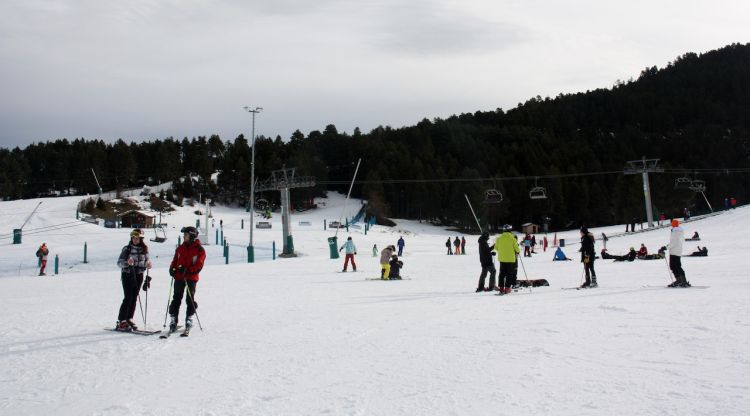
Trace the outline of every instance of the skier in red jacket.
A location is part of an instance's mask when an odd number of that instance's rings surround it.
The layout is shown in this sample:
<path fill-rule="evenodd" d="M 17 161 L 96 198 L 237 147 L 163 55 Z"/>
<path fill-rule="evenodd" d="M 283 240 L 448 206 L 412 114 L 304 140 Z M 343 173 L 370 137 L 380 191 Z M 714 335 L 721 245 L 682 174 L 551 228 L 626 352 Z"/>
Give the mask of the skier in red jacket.
<path fill-rule="evenodd" d="M 177 328 L 178 316 L 185 288 L 187 288 L 187 295 L 186 304 L 187 308 L 185 326 L 186 331 L 189 331 L 193 324 L 193 317 L 197 305 L 195 301 L 195 297 L 196 285 L 199 279 L 199 273 L 202 269 L 206 255 L 204 250 L 198 237 L 198 232 L 195 227 L 189 226 L 181 229 L 184 239 L 183 243 L 177 248 L 169 269 L 170 274 L 174 279 L 174 292 L 172 301 L 169 308 L 170 320 L 170 332 L 175 332 Z"/>

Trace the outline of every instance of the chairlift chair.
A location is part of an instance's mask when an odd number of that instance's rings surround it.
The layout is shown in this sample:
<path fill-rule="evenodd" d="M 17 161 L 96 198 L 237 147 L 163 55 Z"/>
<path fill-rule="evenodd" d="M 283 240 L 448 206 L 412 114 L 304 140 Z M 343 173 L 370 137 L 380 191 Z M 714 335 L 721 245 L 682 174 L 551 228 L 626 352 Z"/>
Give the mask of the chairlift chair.
<path fill-rule="evenodd" d="M 491 204 L 497 204 L 502 202 L 503 198 L 502 193 L 495 189 L 489 189 L 485 191 L 485 196 L 484 203 Z"/>
<path fill-rule="evenodd" d="M 688 177 L 680 177 L 675 180 L 675 183 L 674 188 L 677 189 L 690 189 L 692 185 L 692 179 Z"/>
<path fill-rule="evenodd" d="M 150 241 L 158 243 L 162 243 L 166 241 L 167 239 L 166 232 L 161 224 L 156 224 L 153 229 L 155 236 L 152 240 L 151 238 Z M 156 230 L 161 230 L 161 237 L 157 231 Z"/>
<path fill-rule="evenodd" d="M 698 193 L 703 192 L 706 190 L 706 184 L 704 180 L 699 180 L 697 179 L 692 181 L 690 186 L 689 189 L 693 191 Z"/>
<path fill-rule="evenodd" d="M 535 183 L 534 187 L 530 190 L 529 194 L 529 198 L 533 200 L 544 199 L 548 198 L 547 197 L 545 188 L 538 185 L 538 178 L 535 178 Z"/>
<path fill-rule="evenodd" d="M 547 198 L 546 193 L 546 191 L 544 187 L 536 186 L 530 190 L 529 195 L 530 199 L 534 200 L 541 199 L 545 199 Z"/>

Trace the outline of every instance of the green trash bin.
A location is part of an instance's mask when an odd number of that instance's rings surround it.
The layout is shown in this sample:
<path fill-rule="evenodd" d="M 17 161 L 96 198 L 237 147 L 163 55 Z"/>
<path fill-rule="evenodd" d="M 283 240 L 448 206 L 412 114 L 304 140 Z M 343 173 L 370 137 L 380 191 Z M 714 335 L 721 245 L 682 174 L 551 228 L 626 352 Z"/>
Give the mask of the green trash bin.
<path fill-rule="evenodd" d="M 330 256 L 331 259 L 338 259 L 339 257 L 337 238 L 336 236 L 332 237 L 329 237 L 328 240 Z"/>
<path fill-rule="evenodd" d="M 20 229 L 14 229 L 13 232 L 13 244 L 21 244 L 22 240 L 22 230 Z"/>

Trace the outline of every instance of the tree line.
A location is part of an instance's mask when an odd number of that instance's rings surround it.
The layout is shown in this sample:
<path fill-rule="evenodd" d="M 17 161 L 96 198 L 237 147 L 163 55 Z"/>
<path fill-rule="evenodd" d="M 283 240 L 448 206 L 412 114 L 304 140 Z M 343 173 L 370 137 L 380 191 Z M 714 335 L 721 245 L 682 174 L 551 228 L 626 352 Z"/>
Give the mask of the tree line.
<path fill-rule="evenodd" d="M 673 218 L 689 207 L 694 213 L 709 210 L 703 197 L 689 190 L 674 189 L 675 178 L 684 176 L 707 181 L 706 198 L 716 208 L 727 197 L 735 197 L 742 203 L 750 198 L 750 186 L 747 173 L 720 171 L 716 168 L 750 168 L 750 44 L 735 44 L 702 54 L 686 53 L 663 68 L 645 68 L 636 80 L 618 81 L 610 88 L 528 100 L 512 109 L 458 114 L 445 119 L 425 119 L 412 126 L 397 128 L 380 126 L 364 134 L 358 127 L 351 133 L 339 132 L 333 124 L 305 135 L 297 129 L 288 139 L 256 137 L 255 173 L 258 180 L 268 178 L 273 170 L 289 167 L 317 179 L 316 187 L 291 190 L 296 205 L 331 191 L 347 192 L 358 158 L 363 159 L 352 196 L 369 199 L 371 213 L 382 219 L 389 217 L 419 219 L 466 228 L 475 226 L 464 195 L 468 196 L 483 224 L 493 229 L 505 223 L 546 222 L 554 228 L 584 225 L 593 226 L 644 219 L 645 211 L 641 175 L 622 175 L 625 161 L 656 157 L 668 172 L 650 175 L 654 211 Z M 243 135 L 227 141 L 215 136 L 138 142 L 67 139 L 32 144 L 22 149 L 0 149 L 0 198 L 13 199 L 52 195 L 78 195 L 98 192 L 92 168 L 105 191 L 187 178 L 174 188 L 180 199 L 204 194 L 224 203 L 246 205 L 249 197 L 252 148 Z M 504 196 L 501 204 L 483 204 L 487 190 L 495 190 Z M 537 185 L 545 188 L 547 199 L 529 199 L 529 190 Z M 269 192 L 259 196 L 277 202 L 279 193 Z M 213 172 L 219 172 L 215 182 L 210 180 Z"/>

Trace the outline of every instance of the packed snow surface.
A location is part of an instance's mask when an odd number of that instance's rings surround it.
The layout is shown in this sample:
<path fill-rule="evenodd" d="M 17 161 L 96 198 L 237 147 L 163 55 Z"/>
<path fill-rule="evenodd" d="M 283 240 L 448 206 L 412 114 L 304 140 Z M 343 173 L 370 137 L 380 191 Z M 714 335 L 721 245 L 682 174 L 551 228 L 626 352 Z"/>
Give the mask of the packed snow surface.
<path fill-rule="evenodd" d="M 667 289 L 670 277 L 665 260 L 625 262 L 595 261 L 600 288 L 587 290 L 560 290 L 580 285 L 582 276 L 577 230 L 557 233 L 568 242 L 563 250 L 574 261 L 552 262 L 553 248 L 523 260 L 518 278 L 546 278 L 551 286 L 499 296 L 474 292 L 480 271 L 476 235 L 467 235 L 467 255 L 445 255 L 445 239 L 461 234 L 414 221 L 396 220 L 398 226 L 340 229 L 336 235 L 339 247 L 350 235 L 358 249 L 356 273 L 341 273 L 344 258 L 330 259 L 328 240 L 336 230 L 324 230 L 323 222 L 354 216 L 361 204 L 333 194 L 316 209 L 291 215 L 296 258 L 273 258 L 273 241 L 281 252 L 281 215 L 274 214 L 271 229 L 255 229 L 256 262 L 247 264 L 249 214 L 241 209 L 213 207 L 215 227 L 209 228 L 208 259 L 197 286 L 198 314 L 203 330 L 195 327 L 189 338 L 145 336 L 103 331 L 114 325 L 123 292 L 115 259 L 128 240 L 128 229 L 109 229 L 75 220 L 76 198 L 0 202 L 0 305 L 0 414 L 5 415 L 728 415 L 747 415 L 750 410 L 750 261 L 748 254 L 750 209 L 741 208 L 684 224 L 686 237 L 698 230 L 702 241 L 685 243 L 686 254 L 699 245 L 709 247 L 709 256 L 682 258 L 689 282 L 709 288 Z M 170 286 L 167 270 L 182 226 L 195 225 L 197 208 L 185 207 L 165 217 L 168 240 L 161 244 L 148 241 L 154 263 L 152 290 L 140 293 L 149 328 L 162 329 Z M 606 247 L 616 255 L 645 243 L 652 253 L 669 241 L 669 228 L 620 236 L 624 226 L 591 230 L 612 235 Z M 379 275 L 379 264 L 371 248 L 395 244 L 400 235 L 405 238 L 403 281 L 366 280 Z M 35 251 L 43 241 L 51 248 L 47 276 L 38 278 Z M 231 259 L 227 265 L 214 237 L 221 220 Z M 12 244 L 12 230 L 19 227 L 40 201 L 39 209 L 24 227 L 22 244 Z M 59 257 L 59 274 L 54 275 L 54 257 Z M 143 326 L 140 309 L 134 318 Z"/>

